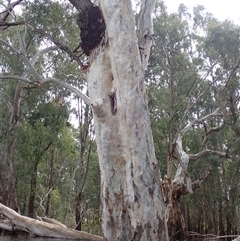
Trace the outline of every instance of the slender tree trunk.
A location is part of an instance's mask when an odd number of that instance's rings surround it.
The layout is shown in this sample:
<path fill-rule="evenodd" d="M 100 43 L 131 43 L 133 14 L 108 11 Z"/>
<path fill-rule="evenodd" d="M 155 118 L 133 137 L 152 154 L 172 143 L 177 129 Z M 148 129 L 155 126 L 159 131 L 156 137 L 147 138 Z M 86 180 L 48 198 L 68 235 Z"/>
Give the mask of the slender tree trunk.
<path fill-rule="evenodd" d="M 2 160 L 1 158 L 0 169 L 5 171 L 1 172 L 3 171 L 0 171 L 0 183 L 1 181 L 0 190 L 1 195 L 0 198 L 0 202 L 18 212 L 19 212 L 19 208 L 17 202 L 17 198 L 14 180 L 13 179 L 12 167 L 10 166 L 11 158 L 10 156 L 6 154 Z"/>
<path fill-rule="evenodd" d="M 36 194 L 37 182 L 37 174 L 38 166 L 40 162 L 41 158 L 46 151 L 52 146 L 52 142 L 50 141 L 42 151 L 42 147 L 41 143 L 42 141 L 40 136 L 37 143 L 37 144 L 35 148 L 35 156 L 36 154 L 33 170 L 31 175 L 30 188 L 30 193 L 28 205 L 28 216 L 32 218 L 34 217 L 34 206 Z"/>
<path fill-rule="evenodd" d="M 15 89 L 14 102 L 13 100 L 12 113 L 8 127 L 6 127 L 5 134 L 2 135 L 2 139 L 0 142 L 0 201 L 5 205 L 9 207 L 18 212 L 19 208 L 17 202 L 17 197 L 14 180 L 13 176 L 12 157 L 15 143 L 16 139 L 15 131 L 15 127 L 18 123 L 19 120 L 20 108 L 22 89 L 18 84 Z"/>
<path fill-rule="evenodd" d="M 80 231 L 82 228 L 82 217 L 83 219 L 82 210 L 82 192 L 81 192 L 79 193 L 78 193 L 76 202 L 76 206 L 75 215 L 76 225 L 75 229 Z"/>
<path fill-rule="evenodd" d="M 79 139 L 80 150 L 79 157 L 79 161 L 78 163 L 79 169 L 77 181 L 77 195 L 76 200 L 75 215 L 75 219 L 76 225 L 75 229 L 80 231 L 82 227 L 83 215 L 82 204 L 83 192 L 86 181 L 86 180 L 90 158 L 91 148 L 91 140 L 89 140 L 89 136 L 93 133 L 89 133 L 89 127 L 91 120 L 90 107 L 88 106 L 84 106 L 82 100 L 80 101 L 82 102 L 78 101 L 79 130 L 80 128 Z M 84 159 L 84 153 L 85 155 L 87 151 L 88 153 L 88 157 Z"/>
<path fill-rule="evenodd" d="M 55 152 L 53 148 L 52 148 L 51 152 L 51 156 L 49 169 L 48 178 L 48 191 L 46 205 L 45 212 L 45 216 L 49 216 L 50 208 L 51 191 L 54 185 L 54 180 L 53 182 L 54 176 L 54 158 Z"/>
<path fill-rule="evenodd" d="M 31 176 L 30 193 L 28 205 L 28 216 L 32 218 L 34 217 L 34 206 L 36 193 L 37 181 L 37 169 L 39 162 L 39 160 L 36 160 L 35 162 L 33 171 Z"/>

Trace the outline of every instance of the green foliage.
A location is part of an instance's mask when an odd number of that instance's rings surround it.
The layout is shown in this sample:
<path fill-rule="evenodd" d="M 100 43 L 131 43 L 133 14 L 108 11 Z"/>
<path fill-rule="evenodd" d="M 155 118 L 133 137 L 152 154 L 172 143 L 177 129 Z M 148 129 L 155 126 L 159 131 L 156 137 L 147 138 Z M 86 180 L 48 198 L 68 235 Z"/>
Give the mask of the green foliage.
<path fill-rule="evenodd" d="M 82 140 L 76 135 L 75 130 L 70 122 L 71 118 L 75 118 L 77 111 L 71 102 L 74 98 L 69 91 L 55 84 L 47 84 L 39 88 L 33 88 L 38 82 L 36 77 L 23 62 L 19 55 L 12 51 L 9 45 L 25 55 L 31 61 L 45 48 L 56 45 L 66 47 L 72 51 L 79 45 L 79 29 L 76 23 L 76 16 L 73 10 L 73 6 L 66 1 L 58 2 L 43 0 L 39 1 L 23 1 L 20 6 L 20 11 L 9 16 L 8 21 L 24 21 L 29 24 L 7 28 L 0 36 L 8 44 L 0 44 L 0 74 L 18 76 L 32 80 L 33 84 L 15 81 L 17 79 L 0 81 L 0 96 L 1 138 L 6 134 L 16 136 L 13 152 L 13 159 L 14 177 L 17 190 L 17 197 L 22 214 L 29 215 L 30 197 L 34 196 L 34 215 L 46 215 L 57 219 L 75 228 L 75 210 L 79 176 L 79 154 L 83 149 L 84 170 L 87 174 L 86 185 L 84 184 L 82 204 L 86 209 L 86 213 L 98 213 L 100 205 L 100 175 L 96 148 L 90 149 L 92 153 L 88 154 L 88 145 L 84 151 Z M 59 48 L 45 53 L 39 56 L 32 65 L 41 77 L 54 77 L 73 85 L 80 90 L 86 89 L 85 83 L 79 70 L 79 66 L 64 50 Z M 12 114 L 11 109 L 13 105 L 16 83 L 20 85 L 23 91 L 21 100 L 19 122 L 13 129 L 10 122 Z M 79 129 L 83 127 L 85 120 L 84 111 L 80 115 L 82 120 Z M 92 142 L 92 132 L 86 134 L 87 143 Z M 89 225 L 95 218 L 95 214 L 88 218 Z M 3 137 L 0 141 L 1 145 L 8 140 Z M 89 163 L 85 162 L 90 156 Z"/>
<path fill-rule="evenodd" d="M 162 177 L 167 173 L 168 160 L 172 153 L 170 143 L 174 143 L 176 135 L 191 121 L 197 118 L 199 119 L 213 112 L 218 108 L 223 108 L 228 116 L 225 120 L 226 126 L 220 131 L 214 131 L 209 134 L 205 131 L 218 126 L 223 122 L 222 116 L 216 116 L 206 121 L 193 126 L 184 136 L 183 143 L 184 150 L 190 154 L 200 153 L 204 148 L 203 144 L 204 138 L 208 138 L 206 149 L 224 151 L 230 154 L 230 158 L 222 158 L 212 155 L 208 155 L 190 163 L 188 171 L 193 181 L 199 179 L 209 165 L 213 168 L 211 174 L 201 187 L 191 195 L 184 196 L 183 203 L 187 230 L 195 231 L 200 233 L 233 234 L 239 230 L 239 196 L 237 192 L 239 188 L 239 137 L 232 127 L 235 122 L 235 129 L 239 129 L 239 117 L 237 112 L 239 108 L 239 46 L 239 35 L 240 27 L 228 20 L 221 22 L 216 19 L 201 6 L 196 6 L 193 11 L 193 16 L 183 4 L 179 5 L 178 13 L 168 14 L 161 2 L 156 11 L 157 15 L 154 22 L 155 32 L 155 46 L 150 59 L 147 73 L 149 105 L 157 159 L 159 160 Z M 235 100 L 236 119 L 234 123 L 230 111 L 230 98 Z M 179 164 L 174 161 L 175 165 Z"/>
<path fill-rule="evenodd" d="M 79 185 L 82 185 L 81 202 L 83 210 L 82 229 L 99 234 L 101 220 L 100 199 L 100 175 L 96 147 L 93 140 L 94 134 L 91 130 L 91 117 L 86 106 L 81 111 L 74 109 L 69 100 L 73 98 L 69 92 L 54 84 L 35 89 L 29 84 L 18 82 L 23 90 L 19 120 L 19 124 L 13 128 L 10 122 L 17 80 L 0 81 L 0 138 L 1 149 L 7 141 L 6 134 L 16 136 L 16 145 L 13 151 L 13 166 L 19 204 L 22 214 L 28 214 L 30 194 L 35 194 L 34 211 L 39 215 L 47 215 L 75 227 L 76 196 L 79 191 Z M 162 176 L 166 175 L 169 156 L 172 154 L 171 146 L 177 133 L 188 123 L 196 118 L 200 118 L 214 111 L 219 107 L 224 107 L 229 114 L 229 102 L 230 96 L 235 102 L 236 113 L 239 114 L 239 71 L 240 27 L 228 20 L 221 22 L 216 19 L 201 6 L 196 6 L 191 14 L 182 3 L 177 13 L 168 14 L 163 2 L 158 1 L 154 23 L 155 33 L 155 46 L 151 55 L 146 75 L 150 114 L 157 158 L 160 164 Z M 231 157 L 227 159 L 211 155 L 190 163 L 188 171 L 193 181 L 199 178 L 209 164 L 212 168 L 211 174 L 203 186 L 192 195 L 184 196 L 184 210 L 187 223 L 187 229 L 203 233 L 228 234 L 240 231 L 239 162 L 239 137 L 232 127 L 240 129 L 239 116 L 235 120 L 229 115 L 224 128 L 221 132 L 214 132 L 209 138 L 207 146 L 211 150 L 229 151 Z M 79 33 L 72 7 L 67 1 L 33 0 L 35 1 L 24 1 L 19 14 L 11 15 L 10 19 L 27 21 L 29 25 L 7 28 L 0 37 L 16 49 L 23 51 L 30 60 L 42 49 L 53 45 L 52 39 L 73 51 L 78 45 Z M 79 72 L 79 67 L 61 48 L 40 56 L 34 67 L 42 77 L 54 77 L 71 84 L 81 90 L 86 89 L 85 82 Z M 9 46 L 0 44 L 0 74 L 18 75 L 36 82 L 36 78 L 23 63 L 17 54 L 10 50 Z M 218 116 L 196 125 L 184 136 L 183 145 L 186 151 L 193 154 L 201 151 L 206 132 L 203 127 L 210 129 L 222 123 L 222 116 Z M 71 127 L 70 118 L 74 114 L 80 119 L 77 130 Z M 31 184 L 36 178 L 36 186 L 31 190 Z"/>

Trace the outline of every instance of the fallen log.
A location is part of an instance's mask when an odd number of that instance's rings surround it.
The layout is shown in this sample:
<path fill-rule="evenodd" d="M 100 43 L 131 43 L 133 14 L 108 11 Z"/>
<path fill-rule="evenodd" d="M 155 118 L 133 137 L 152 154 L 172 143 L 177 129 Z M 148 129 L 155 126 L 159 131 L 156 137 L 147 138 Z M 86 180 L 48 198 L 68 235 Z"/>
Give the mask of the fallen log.
<path fill-rule="evenodd" d="M 4 205 L 0 203 L 0 214 L 4 215 L 8 219 L 0 220 L 0 228 L 10 231 L 23 231 L 35 236 L 53 238 L 68 239 L 90 241 L 101 241 L 104 239 L 99 236 L 90 234 L 82 231 L 79 231 L 69 228 L 63 226 L 58 224 L 41 221 L 24 216 L 21 215 Z"/>

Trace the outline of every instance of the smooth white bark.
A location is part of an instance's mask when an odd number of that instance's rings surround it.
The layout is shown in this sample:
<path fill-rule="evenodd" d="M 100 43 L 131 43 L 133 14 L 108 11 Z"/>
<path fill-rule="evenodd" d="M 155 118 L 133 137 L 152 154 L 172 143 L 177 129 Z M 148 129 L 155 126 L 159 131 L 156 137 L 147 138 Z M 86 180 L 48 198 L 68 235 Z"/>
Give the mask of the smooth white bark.
<path fill-rule="evenodd" d="M 217 156 L 223 157 L 227 157 L 227 153 L 213 150 L 210 150 L 206 148 L 206 144 L 210 135 L 213 131 L 219 131 L 223 128 L 225 124 L 225 123 L 224 119 L 222 122 L 219 126 L 213 127 L 209 130 L 204 139 L 203 142 L 202 147 L 206 149 L 204 149 L 198 153 L 194 154 L 189 154 L 185 151 L 184 151 L 182 142 L 184 136 L 195 124 L 202 123 L 202 124 L 207 120 L 213 117 L 220 116 L 224 118 L 224 116 L 221 111 L 220 108 L 217 109 L 211 113 L 199 119 L 195 119 L 190 122 L 181 130 L 179 132 L 176 136 L 175 142 L 174 153 L 179 163 L 174 179 L 174 183 L 179 184 L 184 184 L 186 181 L 188 191 L 192 194 L 192 185 L 190 177 L 187 171 L 188 165 L 190 160 L 196 160 L 208 154 L 219 155 Z"/>

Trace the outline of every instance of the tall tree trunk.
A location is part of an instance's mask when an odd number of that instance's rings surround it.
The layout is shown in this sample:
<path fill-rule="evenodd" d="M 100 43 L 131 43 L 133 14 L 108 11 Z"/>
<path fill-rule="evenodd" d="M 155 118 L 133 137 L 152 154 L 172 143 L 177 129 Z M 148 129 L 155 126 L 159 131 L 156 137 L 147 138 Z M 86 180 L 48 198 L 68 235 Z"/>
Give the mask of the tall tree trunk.
<path fill-rule="evenodd" d="M 28 216 L 32 218 L 34 217 L 34 206 L 36 193 L 37 181 L 37 168 L 39 163 L 39 159 L 35 160 L 34 168 L 31 176 L 30 195 L 29 197 L 28 210 Z"/>
<path fill-rule="evenodd" d="M 87 74 L 88 88 L 94 120 L 96 138 L 101 174 L 102 221 L 104 240 L 117 240 L 121 241 L 130 240 L 136 240 L 168 241 L 168 235 L 165 217 L 165 207 L 161 185 L 160 173 L 155 154 L 150 122 L 147 100 L 144 84 L 144 70 L 146 69 L 152 43 L 153 26 L 151 17 L 156 1 L 143 0 L 138 23 L 138 37 L 136 33 L 135 19 L 130 0 L 119 1 L 115 0 L 100 0 L 100 8 L 104 16 L 88 24 L 80 21 L 90 10 L 82 11 L 81 1 L 69 0 L 80 12 L 79 25 L 80 29 L 89 26 L 86 32 L 81 31 L 82 45 L 83 51 L 89 56 L 88 75 Z M 103 38 L 97 47 L 90 50 L 84 41 L 88 36 L 83 36 L 91 31 L 95 34 L 99 29 Z M 105 38 L 102 31 L 106 25 Z M 97 29 L 96 23 L 101 28 Z M 86 20 L 90 21 L 89 15 Z"/>
<path fill-rule="evenodd" d="M 54 161 L 55 151 L 53 147 L 51 150 L 51 154 L 49 170 L 48 177 L 48 189 L 46 205 L 45 212 L 45 216 L 49 216 L 50 208 L 51 191 L 53 189 L 54 183 Z"/>
<path fill-rule="evenodd" d="M 19 210 L 17 202 L 17 198 L 14 180 L 13 177 L 12 158 L 12 152 L 13 144 L 9 143 L 8 148 L 5 150 L 1 151 L 0 170 L 0 201 L 5 205 L 9 207 L 18 212 Z"/>
<path fill-rule="evenodd" d="M 75 229 L 81 231 L 82 229 L 82 221 L 83 217 L 82 212 L 82 192 L 78 192 L 77 195 L 76 204 L 75 217 L 76 225 Z"/>
<path fill-rule="evenodd" d="M 17 197 L 14 180 L 13 176 L 12 157 L 15 143 L 16 139 L 15 130 L 15 126 L 18 124 L 20 111 L 20 105 L 21 101 L 22 89 L 18 84 L 15 89 L 15 92 L 13 104 L 10 109 L 12 112 L 8 127 L 6 127 L 5 134 L 2 135 L 2 139 L 0 142 L 0 199 L 3 204 L 9 207 L 18 212 L 19 208 L 17 202 Z"/>
<path fill-rule="evenodd" d="M 30 193 L 28 205 L 28 216 L 32 218 L 34 217 L 34 207 L 36 194 L 37 182 L 37 174 L 38 166 L 40 162 L 41 158 L 46 151 L 52 146 L 52 142 L 50 141 L 42 151 L 41 147 L 42 149 L 41 141 L 42 143 L 41 137 L 39 137 L 38 142 L 38 143 L 35 148 L 35 154 L 36 156 L 33 169 L 31 176 L 30 187 Z"/>
<path fill-rule="evenodd" d="M 83 192 L 86 181 L 86 180 L 90 158 L 91 148 L 91 140 L 89 140 L 89 137 L 92 133 L 89 132 L 89 127 L 91 122 L 92 116 L 90 112 L 90 107 L 88 106 L 84 106 L 82 100 L 78 102 L 78 117 L 80 133 L 79 134 L 79 142 L 80 146 L 79 155 L 79 161 L 78 163 L 79 169 L 77 181 L 77 195 L 76 200 L 75 215 L 75 219 L 76 225 L 75 229 L 80 231 L 82 228 L 83 215 L 82 204 Z M 87 158 L 84 158 L 84 154 L 85 156 L 87 151 Z"/>
<path fill-rule="evenodd" d="M 102 0 L 101 5 L 107 28 L 106 46 L 99 48 L 93 55 L 94 59 L 88 75 L 89 94 L 93 111 L 96 137 L 101 172 L 102 204 L 103 210 L 102 223 L 105 240 L 168 240 L 167 228 L 165 220 L 165 209 L 158 165 L 155 155 L 146 95 L 144 85 L 144 69 L 136 40 L 134 18 L 130 1 Z"/>

